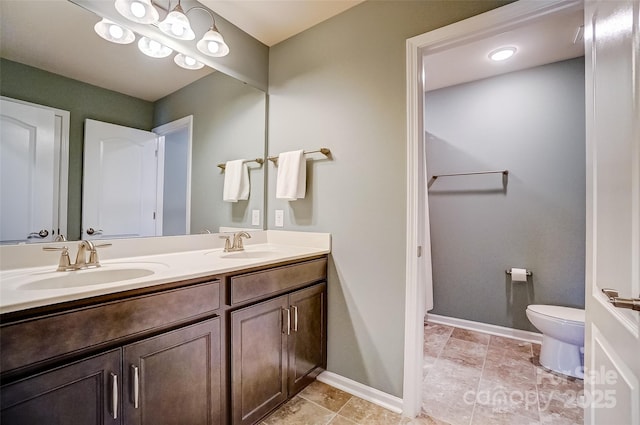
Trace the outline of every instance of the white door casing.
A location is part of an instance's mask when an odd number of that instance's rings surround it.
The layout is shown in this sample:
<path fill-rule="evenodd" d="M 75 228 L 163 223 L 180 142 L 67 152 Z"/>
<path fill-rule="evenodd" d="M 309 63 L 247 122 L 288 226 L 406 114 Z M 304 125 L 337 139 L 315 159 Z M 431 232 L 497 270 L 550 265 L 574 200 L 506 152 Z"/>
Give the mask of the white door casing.
<path fill-rule="evenodd" d="M 66 234 L 69 112 L 5 97 L 1 97 L 0 105 L 1 125 L 0 164 L 2 190 L 1 191 L 1 212 L 0 239 L 1 243 L 30 242 L 42 242 L 51 241 L 58 234 Z"/>
<path fill-rule="evenodd" d="M 158 139 L 155 133 L 88 119 L 85 122 L 85 136 L 83 178 L 82 239 L 96 239 L 150 236 L 158 235 L 156 215 L 160 207 L 157 194 L 161 191 L 162 180 L 158 180 L 158 166 L 157 161 Z"/>
<path fill-rule="evenodd" d="M 597 1 L 585 2 L 585 43 L 587 135 L 587 218 L 585 360 L 585 424 L 640 424 L 640 312 L 615 307 L 601 291 L 606 288 L 616 289 L 623 298 L 640 298 L 640 4 L 639 0 Z"/>

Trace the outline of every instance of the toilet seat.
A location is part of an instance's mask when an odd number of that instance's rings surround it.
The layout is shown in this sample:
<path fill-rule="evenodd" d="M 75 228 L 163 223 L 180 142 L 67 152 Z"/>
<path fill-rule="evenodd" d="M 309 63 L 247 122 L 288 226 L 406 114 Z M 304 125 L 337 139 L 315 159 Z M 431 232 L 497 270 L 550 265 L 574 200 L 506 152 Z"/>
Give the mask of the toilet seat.
<path fill-rule="evenodd" d="M 528 306 L 527 309 L 534 313 L 549 317 L 556 320 L 560 320 L 564 322 L 584 325 L 585 319 L 585 310 L 581 309 L 551 305 L 538 305 L 534 304 Z"/>

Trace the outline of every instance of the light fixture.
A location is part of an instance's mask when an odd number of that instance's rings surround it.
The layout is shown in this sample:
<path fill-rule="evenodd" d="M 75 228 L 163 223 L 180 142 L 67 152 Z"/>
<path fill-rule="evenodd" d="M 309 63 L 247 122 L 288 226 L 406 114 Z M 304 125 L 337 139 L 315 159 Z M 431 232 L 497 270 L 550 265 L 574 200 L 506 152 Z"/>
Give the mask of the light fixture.
<path fill-rule="evenodd" d="M 149 24 L 151 32 L 156 32 L 158 39 L 164 40 L 182 52 L 189 51 L 195 52 L 192 47 L 186 46 L 184 42 L 174 46 L 174 42 L 165 39 L 161 34 L 157 33 L 158 29 L 170 37 L 186 41 L 195 40 L 196 36 L 186 15 L 194 9 L 201 9 L 211 17 L 211 25 L 209 29 L 196 44 L 196 48 L 203 54 L 212 57 L 222 57 L 228 55 L 230 50 L 218 28 L 212 12 L 204 7 L 196 6 L 189 8 L 186 12 L 182 9 L 181 0 L 177 0 L 177 5 L 171 10 L 171 0 L 168 9 L 164 9 L 155 5 L 153 0 L 115 0 L 114 6 L 118 13 L 131 21 L 144 24 Z M 103 38 L 114 43 L 125 44 L 132 43 L 136 37 L 135 33 L 111 20 L 104 18 L 94 26 L 95 31 Z M 164 58 L 172 54 L 173 50 L 160 42 L 145 36 L 138 41 L 138 48 L 146 55 L 156 58 Z M 193 54 L 185 53 L 178 53 L 174 58 L 174 62 L 183 68 L 192 70 L 204 68 L 204 63 L 196 59 Z M 160 23 L 158 9 L 170 11 Z M 141 33 L 147 33 L 141 29 Z"/>
<path fill-rule="evenodd" d="M 191 40 L 195 39 L 195 34 L 191 28 L 190 23 L 180 4 L 180 0 L 176 6 L 158 26 L 162 32 L 172 37 L 183 40 Z"/>
<path fill-rule="evenodd" d="M 138 43 L 138 46 L 141 52 L 151 57 L 156 58 L 163 58 L 169 56 L 173 51 L 173 50 L 156 41 L 151 39 L 147 37 L 141 37 Z"/>
<path fill-rule="evenodd" d="M 115 8 L 124 17 L 132 21 L 144 24 L 154 24 L 158 22 L 159 18 L 159 14 L 156 8 L 152 4 L 151 0 L 115 0 Z"/>
<path fill-rule="evenodd" d="M 206 32 L 201 40 L 197 44 L 198 50 L 204 54 L 214 57 L 221 57 L 226 56 L 229 52 L 229 48 L 216 26 L 214 21 L 213 26 Z"/>
<path fill-rule="evenodd" d="M 183 68 L 191 70 L 195 70 L 203 68 L 204 64 L 189 56 L 183 54 L 179 52 L 174 58 L 174 62 L 179 66 Z"/>
<path fill-rule="evenodd" d="M 494 61 L 503 61 L 510 58 L 511 57 L 516 53 L 517 49 L 514 47 L 504 47 L 495 50 L 490 53 L 489 54 L 489 58 Z"/>
<path fill-rule="evenodd" d="M 105 18 L 104 17 L 101 21 L 95 24 L 94 29 L 98 35 L 108 41 L 119 44 L 131 44 L 135 39 L 135 35 L 131 30 L 124 28 Z"/>

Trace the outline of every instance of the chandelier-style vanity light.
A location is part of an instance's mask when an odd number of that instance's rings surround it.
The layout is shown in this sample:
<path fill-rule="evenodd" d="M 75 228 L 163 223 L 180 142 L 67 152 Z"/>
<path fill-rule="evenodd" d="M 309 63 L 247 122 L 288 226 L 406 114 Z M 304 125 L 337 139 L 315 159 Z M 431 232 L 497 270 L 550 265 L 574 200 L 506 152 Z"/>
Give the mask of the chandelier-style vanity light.
<path fill-rule="evenodd" d="M 182 8 L 180 0 L 176 4 L 161 22 L 158 10 L 151 0 L 115 0 L 115 9 L 125 18 L 134 22 L 156 26 L 165 34 L 176 39 L 188 41 L 197 38 L 187 17 L 188 13 L 195 9 L 203 10 L 210 16 L 212 23 L 210 28 L 196 44 L 197 49 L 203 54 L 213 57 L 223 57 L 229 53 L 229 49 L 218 29 L 213 14 L 207 9 L 196 5 L 185 12 Z M 135 40 L 135 35 L 132 31 L 104 18 L 93 27 L 100 37 L 108 41 L 120 44 L 129 44 Z M 156 58 L 163 58 L 172 54 L 173 50 L 159 42 L 147 37 L 141 37 L 138 43 L 138 48 L 146 55 Z M 174 62 L 183 68 L 192 70 L 201 69 L 205 65 L 189 55 L 178 53 L 174 58 Z"/>

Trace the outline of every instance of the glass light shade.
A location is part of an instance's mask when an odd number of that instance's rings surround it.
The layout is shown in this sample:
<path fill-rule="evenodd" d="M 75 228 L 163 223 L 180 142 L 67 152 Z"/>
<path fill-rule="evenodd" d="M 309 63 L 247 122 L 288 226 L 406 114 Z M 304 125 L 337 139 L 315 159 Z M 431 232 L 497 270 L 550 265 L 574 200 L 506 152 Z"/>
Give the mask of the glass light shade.
<path fill-rule="evenodd" d="M 115 0 L 115 9 L 124 17 L 132 21 L 144 24 L 154 24 L 158 22 L 159 18 L 159 14 L 156 8 L 152 5 L 151 0 Z"/>
<path fill-rule="evenodd" d="M 191 28 L 189 21 L 185 14 L 183 13 L 177 8 L 168 14 L 164 21 L 160 22 L 158 26 L 164 33 L 172 37 L 183 40 L 191 40 L 195 39 L 195 34 Z"/>
<path fill-rule="evenodd" d="M 135 39 L 135 35 L 131 30 L 124 28 L 105 18 L 104 17 L 101 21 L 95 24 L 94 29 L 99 36 L 108 41 L 119 44 L 131 44 Z"/>
<path fill-rule="evenodd" d="M 139 39 L 138 46 L 140 51 L 149 56 L 155 58 L 163 58 L 168 56 L 174 51 L 158 42 L 147 37 L 143 37 Z"/>
<path fill-rule="evenodd" d="M 222 57 L 227 55 L 230 51 L 228 46 L 221 35 L 216 29 L 212 28 L 206 32 L 201 40 L 196 45 L 199 51 L 209 56 L 216 57 Z"/>
<path fill-rule="evenodd" d="M 204 64 L 189 56 L 183 54 L 179 52 L 174 58 L 174 62 L 179 66 L 183 68 L 191 70 L 195 70 L 203 68 Z"/>

